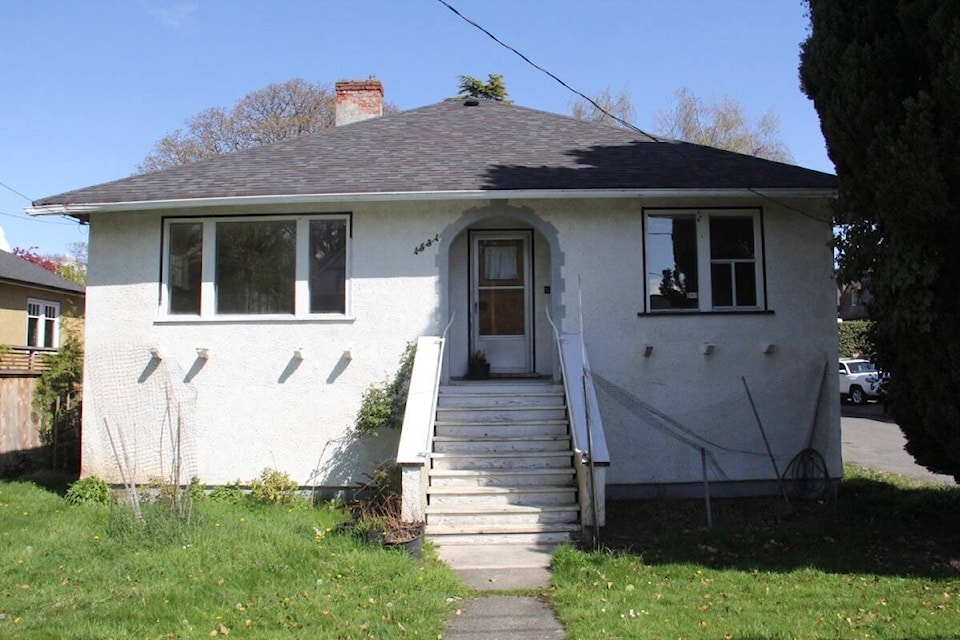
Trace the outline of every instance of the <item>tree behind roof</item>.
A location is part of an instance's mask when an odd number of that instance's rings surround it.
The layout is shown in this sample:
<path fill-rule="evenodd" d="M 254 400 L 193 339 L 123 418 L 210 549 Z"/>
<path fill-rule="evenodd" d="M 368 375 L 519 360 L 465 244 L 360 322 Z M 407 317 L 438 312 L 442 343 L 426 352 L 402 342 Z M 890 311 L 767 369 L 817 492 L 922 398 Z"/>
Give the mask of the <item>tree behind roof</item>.
<path fill-rule="evenodd" d="M 153 149 L 138 166 L 137 173 L 145 173 L 185 164 L 312 133 L 335 125 L 336 94 L 328 85 L 308 82 L 298 77 L 281 83 L 273 83 L 247 94 L 228 110 L 220 107 L 211 107 L 187 119 L 184 129 L 175 129 L 156 142 Z M 395 113 L 400 111 L 394 104 L 384 102 L 383 114 Z"/>
<path fill-rule="evenodd" d="M 502 74 L 489 74 L 487 83 L 468 75 L 463 75 L 457 76 L 460 82 L 459 86 L 460 94 L 456 97 L 461 98 L 467 98 L 471 97 L 476 98 L 488 99 L 496 101 L 510 102 L 512 101 L 506 100 L 507 92 Z"/>

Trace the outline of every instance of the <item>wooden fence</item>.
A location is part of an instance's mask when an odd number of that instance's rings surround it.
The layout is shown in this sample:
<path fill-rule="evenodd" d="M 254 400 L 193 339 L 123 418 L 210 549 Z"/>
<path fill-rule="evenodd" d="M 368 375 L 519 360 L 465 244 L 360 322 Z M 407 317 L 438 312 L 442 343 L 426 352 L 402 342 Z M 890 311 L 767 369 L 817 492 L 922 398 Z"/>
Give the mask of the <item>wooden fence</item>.
<path fill-rule="evenodd" d="M 39 437 L 39 421 L 32 411 L 32 398 L 39 374 L 11 374 L 4 372 L 0 374 L 0 455 L 7 457 L 15 452 L 25 452 L 38 449 L 41 445 Z"/>
<path fill-rule="evenodd" d="M 49 366 L 44 356 L 57 353 L 56 349 L 14 346 L 0 346 L 0 376 L 7 373 L 38 374 L 47 370 Z"/>
<path fill-rule="evenodd" d="M 80 406 L 79 397 L 67 397 L 63 403 L 58 403 L 54 418 L 54 425 L 48 443 L 41 442 L 39 418 L 32 409 L 33 396 L 39 377 L 39 372 L 0 370 L 0 474 L 25 466 L 34 467 L 38 466 L 71 471 L 79 468 Z"/>

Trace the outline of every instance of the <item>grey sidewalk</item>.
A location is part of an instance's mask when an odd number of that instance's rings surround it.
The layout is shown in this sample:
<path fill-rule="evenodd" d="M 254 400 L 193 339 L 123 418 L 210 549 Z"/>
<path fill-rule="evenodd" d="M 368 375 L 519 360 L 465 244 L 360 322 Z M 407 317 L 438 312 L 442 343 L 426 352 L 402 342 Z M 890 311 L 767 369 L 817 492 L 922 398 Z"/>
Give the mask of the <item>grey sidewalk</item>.
<path fill-rule="evenodd" d="M 548 605 L 536 597 L 492 595 L 464 601 L 448 622 L 444 637 L 448 640 L 533 640 L 565 638 L 565 631 Z M 438 547 L 438 554 L 470 588 L 482 591 L 504 591 L 522 589 L 546 589 L 550 583 L 549 563 L 552 546 L 525 545 L 446 545 Z"/>
<path fill-rule="evenodd" d="M 547 604 L 535 597 L 505 596 L 490 596 L 465 601 L 458 612 L 450 620 L 444 634 L 445 640 L 556 640 L 565 638 L 564 630 Z"/>

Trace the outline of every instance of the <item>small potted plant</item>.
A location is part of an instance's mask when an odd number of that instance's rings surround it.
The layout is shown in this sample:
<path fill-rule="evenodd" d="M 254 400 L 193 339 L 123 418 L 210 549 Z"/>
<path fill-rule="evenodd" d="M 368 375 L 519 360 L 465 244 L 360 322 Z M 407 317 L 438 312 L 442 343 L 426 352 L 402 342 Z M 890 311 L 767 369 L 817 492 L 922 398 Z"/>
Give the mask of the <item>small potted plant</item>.
<path fill-rule="evenodd" d="M 421 557 L 421 553 L 424 525 L 422 521 L 405 521 L 403 517 L 399 467 L 393 462 L 375 463 L 372 473 L 368 475 L 369 480 L 360 486 L 354 499 L 349 505 L 353 517 L 351 521 L 339 524 L 336 528 L 337 533 L 350 533 L 370 544 L 404 548 L 417 558 Z"/>
<path fill-rule="evenodd" d="M 487 359 L 484 351 L 478 350 L 472 353 L 469 359 L 467 378 L 475 380 L 480 380 L 489 378 L 490 372 L 490 365 Z"/>

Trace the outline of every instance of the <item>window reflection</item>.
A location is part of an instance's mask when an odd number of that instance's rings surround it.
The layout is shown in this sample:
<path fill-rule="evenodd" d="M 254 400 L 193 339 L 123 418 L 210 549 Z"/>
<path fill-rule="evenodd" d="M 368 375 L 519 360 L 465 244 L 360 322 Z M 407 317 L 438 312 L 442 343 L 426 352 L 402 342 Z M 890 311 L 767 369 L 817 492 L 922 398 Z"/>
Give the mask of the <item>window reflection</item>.
<path fill-rule="evenodd" d="M 691 214 L 652 215 L 647 218 L 647 261 L 651 309 L 697 309 L 699 302 L 696 225 L 696 217 Z"/>

